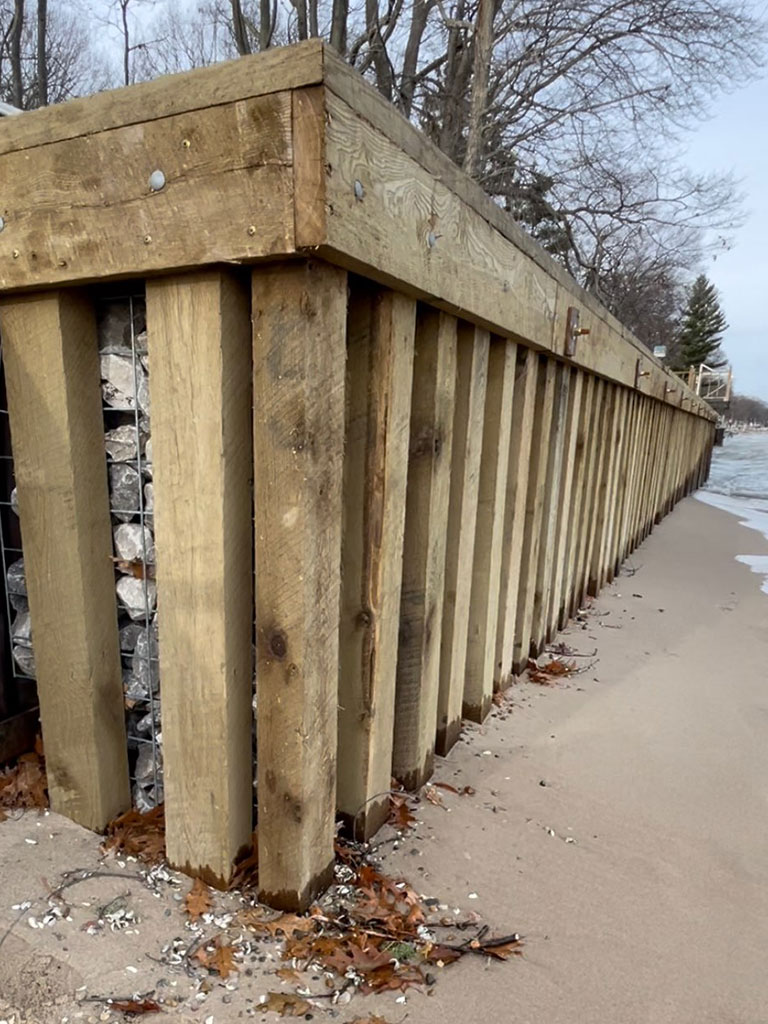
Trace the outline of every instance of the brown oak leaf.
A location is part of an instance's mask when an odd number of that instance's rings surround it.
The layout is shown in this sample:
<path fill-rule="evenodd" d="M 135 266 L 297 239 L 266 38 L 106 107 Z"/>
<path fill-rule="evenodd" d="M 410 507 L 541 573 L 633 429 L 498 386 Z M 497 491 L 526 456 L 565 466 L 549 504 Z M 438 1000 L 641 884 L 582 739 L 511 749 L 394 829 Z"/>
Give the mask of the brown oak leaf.
<path fill-rule="evenodd" d="M 184 900 L 186 910 L 192 920 L 197 920 L 204 913 L 210 910 L 212 904 L 209 890 L 205 883 L 200 879 L 196 878 L 193 883 Z"/>

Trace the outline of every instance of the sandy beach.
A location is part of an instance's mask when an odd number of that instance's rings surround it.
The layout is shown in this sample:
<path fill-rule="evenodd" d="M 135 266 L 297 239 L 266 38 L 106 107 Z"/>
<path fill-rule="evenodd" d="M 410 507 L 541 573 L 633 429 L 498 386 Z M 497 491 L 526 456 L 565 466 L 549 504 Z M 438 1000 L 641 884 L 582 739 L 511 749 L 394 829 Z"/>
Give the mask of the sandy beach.
<path fill-rule="evenodd" d="M 764 882 L 768 855 L 768 601 L 759 577 L 734 556 L 768 554 L 768 541 L 727 513 L 689 497 L 663 521 L 592 608 L 584 624 L 573 624 L 558 639 L 588 657 L 577 659 L 589 669 L 555 686 L 519 683 L 483 727 L 470 727 L 449 757 L 439 762 L 435 779 L 476 790 L 472 797 L 443 792 L 445 809 L 421 802 L 418 827 L 384 858 L 388 872 L 407 876 L 420 891 L 464 912 L 475 911 L 498 933 L 520 932 L 525 938 L 524 956 L 502 964 L 467 958 L 443 972 L 428 993 L 409 991 L 405 1005 L 392 997 L 361 998 L 337 1011 L 339 1024 L 375 1013 L 391 1023 L 510 1021 L 533 1024 L 753 1024 L 768 1021 L 768 888 Z M 150 988 L 162 969 L 149 959 L 172 934 L 178 907 L 149 899 L 139 936 L 105 934 L 97 940 L 61 923 L 62 938 L 17 923 L 0 954 L 0 995 L 18 1006 L 32 990 L 17 983 L 25 972 L 53 979 L 29 1019 L 60 1022 L 68 1013 L 95 1020 L 93 1004 L 78 1008 L 71 997 L 79 985 L 95 991 Z M 43 893 L 41 879 L 95 859 L 99 839 L 51 815 L 32 846 L 24 840 L 35 832 L 34 816 L 0 824 L 0 860 L 4 864 L 0 934 L 19 916 L 10 905 Z M 264 1019 L 251 1001 L 276 983 L 257 970 L 226 1002 L 216 990 L 192 1020 Z M 101 894 L 116 893 L 122 883 L 101 878 Z"/>

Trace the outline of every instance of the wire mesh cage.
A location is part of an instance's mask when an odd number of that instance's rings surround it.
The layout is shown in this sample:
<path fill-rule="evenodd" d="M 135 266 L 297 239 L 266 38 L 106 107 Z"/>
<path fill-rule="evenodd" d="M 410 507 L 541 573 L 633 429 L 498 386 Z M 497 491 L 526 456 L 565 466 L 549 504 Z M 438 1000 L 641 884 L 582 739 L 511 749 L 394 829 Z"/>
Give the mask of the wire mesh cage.
<path fill-rule="evenodd" d="M 130 286 L 121 291 L 94 295 L 100 362 L 104 437 L 113 537 L 115 585 L 133 805 L 145 811 L 163 802 L 162 732 L 160 711 L 157 606 L 153 520 L 153 496 L 148 373 L 149 365 L 144 294 L 142 286 Z M 0 427 L 8 442 L 0 455 L 0 555 L 5 583 L 5 615 L 12 656 L 12 680 L 17 687 L 34 684 L 35 670 L 32 621 L 28 605 L 22 543 L 5 401 L 0 404 Z M 0 378 L 0 395 L 4 395 L 4 381 Z"/>

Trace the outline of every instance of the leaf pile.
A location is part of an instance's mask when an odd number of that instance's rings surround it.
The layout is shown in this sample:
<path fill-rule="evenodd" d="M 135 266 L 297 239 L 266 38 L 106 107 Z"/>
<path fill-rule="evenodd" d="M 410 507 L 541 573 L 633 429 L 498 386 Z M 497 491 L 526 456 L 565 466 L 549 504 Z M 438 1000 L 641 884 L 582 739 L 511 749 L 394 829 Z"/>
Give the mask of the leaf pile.
<path fill-rule="evenodd" d="M 40 739 L 35 743 L 35 751 L 21 755 L 17 760 L 15 765 L 4 770 L 0 770 L 0 823 L 7 818 L 7 810 L 36 808 L 43 809 L 49 806 L 45 765 Z"/>
<path fill-rule="evenodd" d="M 340 860 L 351 874 L 351 883 L 338 887 L 348 896 L 325 900 L 323 906 L 314 906 L 306 918 L 288 913 L 266 920 L 258 908 L 242 910 L 237 918 L 241 925 L 283 941 L 282 957 L 302 969 L 323 969 L 339 979 L 337 991 L 353 987 L 365 994 L 432 984 L 435 980 L 428 970 L 434 965 L 441 967 L 472 953 L 503 960 L 521 952 L 520 935 L 486 938 L 487 926 L 469 939 L 457 944 L 453 931 L 475 927 L 473 922 L 437 921 L 430 919 L 430 909 L 408 883 L 385 876 L 354 848 L 338 845 L 337 852 Z M 303 990 L 302 995 L 309 999 L 314 997 Z M 293 1011 L 287 1008 L 281 1011 L 284 1015 Z M 441 930 L 445 939 L 436 937 Z"/>
<path fill-rule="evenodd" d="M 576 671 L 576 666 L 574 661 L 567 662 L 556 658 L 541 666 L 533 659 L 528 660 L 528 679 L 532 682 L 544 685 L 552 685 L 557 679 L 569 676 Z"/>
<path fill-rule="evenodd" d="M 144 813 L 133 809 L 120 815 L 107 825 L 103 850 L 136 857 L 142 861 L 152 864 L 165 860 L 165 831 L 164 806 L 160 805 Z"/>

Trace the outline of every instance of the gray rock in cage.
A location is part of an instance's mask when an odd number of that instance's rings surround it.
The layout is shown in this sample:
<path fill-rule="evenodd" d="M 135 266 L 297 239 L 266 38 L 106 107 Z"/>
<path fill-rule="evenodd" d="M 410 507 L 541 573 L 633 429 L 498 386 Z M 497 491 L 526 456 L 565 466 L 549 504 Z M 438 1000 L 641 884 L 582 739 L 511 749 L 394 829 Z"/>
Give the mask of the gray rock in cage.
<path fill-rule="evenodd" d="M 137 406 L 144 414 L 149 415 L 149 387 L 146 373 L 139 361 L 127 356 L 111 354 L 102 354 L 100 358 L 101 365 L 102 391 L 105 404 L 117 410 L 134 410 Z"/>
<path fill-rule="evenodd" d="M 10 497 L 10 505 L 14 513 L 18 516 L 19 514 L 18 495 L 17 488 L 14 486 L 11 492 Z"/>
<path fill-rule="evenodd" d="M 151 615 L 155 609 L 157 597 L 157 588 L 154 580 L 143 580 L 130 576 L 121 576 L 116 583 L 116 591 L 121 605 L 133 621 L 142 620 L 147 614 Z"/>
<path fill-rule="evenodd" d="M 141 477 L 137 470 L 131 465 L 126 463 L 118 463 L 109 466 L 109 484 L 113 517 L 124 523 L 130 522 L 139 510 L 140 498 Z"/>
<path fill-rule="evenodd" d="M 27 597 L 27 590 L 24 563 L 24 558 L 19 558 L 8 566 L 6 575 L 7 587 L 7 593 Z"/>
<path fill-rule="evenodd" d="M 137 443 L 137 433 L 135 427 L 131 425 L 124 425 L 111 429 L 105 433 L 105 447 L 110 458 L 115 462 L 129 462 L 137 460 L 139 454 L 143 452 L 144 445 L 146 438 L 140 432 Z"/>
<path fill-rule="evenodd" d="M 101 306 L 97 321 L 97 329 L 100 354 L 132 354 L 132 329 L 135 349 L 138 354 L 147 354 L 147 347 L 146 317 L 143 302 L 137 301 L 133 303 L 133 325 L 131 321 L 131 304 L 126 300 L 119 300 Z"/>
<path fill-rule="evenodd" d="M 138 523 L 122 523 L 113 529 L 115 551 L 118 558 L 130 562 L 143 562 L 154 565 L 155 557 L 154 538 L 149 526 Z"/>
<path fill-rule="evenodd" d="M 12 651 L 14 660 L 19 669 L 23 674 L 34 678 L 36 674 L 36 669 L 33 649 L 30 647 L 14 645 Z"/>
<path fill-rule="evenodd" d="M 120 636 L 120 646 L 121 652 L 126 654 L 134 652 L 138 637 L 145 627 L 141 623 L 131 621 L 120 628 L 119 634 Z"/>

